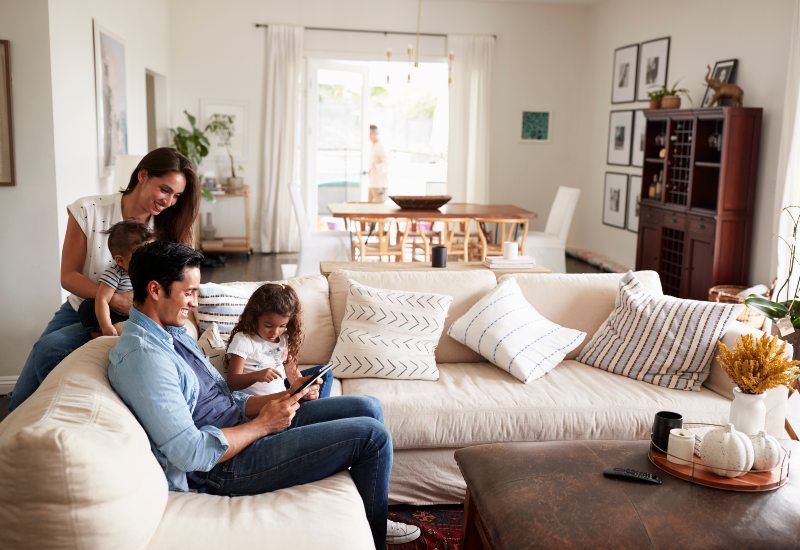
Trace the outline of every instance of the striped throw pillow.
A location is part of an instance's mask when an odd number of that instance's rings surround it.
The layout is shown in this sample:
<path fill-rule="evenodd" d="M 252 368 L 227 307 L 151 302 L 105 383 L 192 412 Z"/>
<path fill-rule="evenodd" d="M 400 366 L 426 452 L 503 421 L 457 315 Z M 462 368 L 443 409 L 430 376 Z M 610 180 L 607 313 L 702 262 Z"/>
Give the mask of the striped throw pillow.
<path fill-rule="evenodd" d="M 668 388 L 698 391 L 707 376 L 717 343 L 742 306 L 681 299 L 668 296 L 656 296 L 648 293 L 632 273 L 628 272 L 621 280 L 614 310 L 577 357 L 578 361 L 610 372 Z"/>
<path fill-rule="evenodd" d="M 338 378 L 376 378 L 418 380 L 438 380 L 439 374 L 434 355 L 452 299 L 449 295 L 372 288 L 351 281 L 341 328 L 330 362 L 334 367 L 334 375 Z"/>
<path fill-rule="evenodd" d="M 249 288 L 241 289 L 233 286 L 210 283 L 200 284 L 198 295 L 198 304 L 196 315 L 200 331 L 204 331 L 211 327 L 214 322 L 217 326 L 220 335 L 226 342 L 229 337 L 255 288 Z"/>
<path fill-rule="evenodd" d="M 493 364 L 525 383 L 539 378 L 557 366 L 569 352 L 578 347 L 587 335 L 581 331 L 563 327 L 546 319 L 528 303 L 515 279 L 506 279 L 474 305 L 461 317 L 452 324 L 448 331 L 449 336 L 480 354 Z"/>

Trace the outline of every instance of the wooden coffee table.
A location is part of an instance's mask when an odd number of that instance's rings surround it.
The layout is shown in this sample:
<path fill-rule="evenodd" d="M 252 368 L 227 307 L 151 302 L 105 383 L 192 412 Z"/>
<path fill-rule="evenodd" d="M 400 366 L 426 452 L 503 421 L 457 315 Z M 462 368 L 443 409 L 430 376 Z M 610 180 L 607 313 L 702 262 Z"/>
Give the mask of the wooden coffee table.
<path fill-rule="evenodd" d="M 793 453 L 787 484 L 774 491 L 759 493 L 740 493 L 708 488 L 675 478 L 653 466 L 647 458 L 648 441 L 574 441 L 568 442 L 513 443 L 474 446 L 456 451 L 455 456 L 467 485 L 467 498 L 465 504 L 463 549 L 483 548 L 517 550 L 528 548 L 798 548 L 800 543 L 800 442 L 783 442 Z M 624 467 L 657 474 L 663 479 L 662 486 L 604 478 L 601 471 L 607 467 Z"/>

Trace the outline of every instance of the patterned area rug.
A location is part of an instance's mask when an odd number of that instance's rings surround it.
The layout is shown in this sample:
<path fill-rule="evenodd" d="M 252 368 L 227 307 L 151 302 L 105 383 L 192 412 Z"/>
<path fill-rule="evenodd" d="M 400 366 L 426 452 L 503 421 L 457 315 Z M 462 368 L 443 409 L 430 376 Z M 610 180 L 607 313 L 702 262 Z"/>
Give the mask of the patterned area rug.
<path fill-rule="evenodd" d="M 461 546 L 461 537 L 463 514 L 463 507 L 459 505 L 452 506 L 428 506 L 424 507 L 390 506 L 388 517 L 392 520 L 419 526 L 422 532 L 421 536 L 417 540 L 407 544 L 387 546 L 389 550 L 459 550 Z"/>

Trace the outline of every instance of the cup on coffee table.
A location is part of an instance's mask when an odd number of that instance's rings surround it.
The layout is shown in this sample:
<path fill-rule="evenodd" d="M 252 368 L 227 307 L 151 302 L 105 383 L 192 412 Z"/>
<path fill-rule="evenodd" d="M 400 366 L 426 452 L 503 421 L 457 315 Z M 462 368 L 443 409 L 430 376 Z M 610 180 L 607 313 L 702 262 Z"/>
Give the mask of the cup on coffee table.
<path fill-rule="evenodd" d="M 682 428 L 683 424 L 683 418 L 681 414 L 669 411 L 658 411 L 654 418 L 651 435 L 651 448 L 666 453 L 668 448 L 670 430 L 677 428 Z"/>

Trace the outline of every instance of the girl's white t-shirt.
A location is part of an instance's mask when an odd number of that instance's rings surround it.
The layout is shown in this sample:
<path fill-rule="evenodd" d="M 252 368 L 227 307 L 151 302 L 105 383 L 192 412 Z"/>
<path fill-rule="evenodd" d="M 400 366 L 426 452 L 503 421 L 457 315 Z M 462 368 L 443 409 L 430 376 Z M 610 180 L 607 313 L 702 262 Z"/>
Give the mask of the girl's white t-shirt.
<path fill-rule="evenodd" d="M 270 382 L 257 382 L 241 391 L 253 395 L 265 395 L 277 393 L 285 390 L 284 380 L 286 376 L 284 366 L 284 362 L 288 356 L 287 336 L 281 335 L 278 342 L 271 342 L 256 335 L 248 335 L 238 331 L 234 336 L 227 350 L 227 355 L 236 355 L 245 359 L 243 373 L 255 372 L 267 368 L 272 368 L 279 372 L 282 377 Z"/>
<path fill-rule="evenodd" d="M 99 195 L 84 197 L 79 199 L 67 206 L 68 211 L 73 217 L 86 236 L 87 244 L 86 256 L 82 270 L 82 274 L 95 283 L 107 268 L 115 264 L 112 255 L 108 248 L 108 235 L 104 233 L 113 225 L 123 220 L 121 203 L 122 193 L 115 193 L 108 195 Z M 71 293 L 67 299 L 76 311 L 83 299 Z M 148 224 L 152 231 L 154 219 L 151 215 Z"/>

